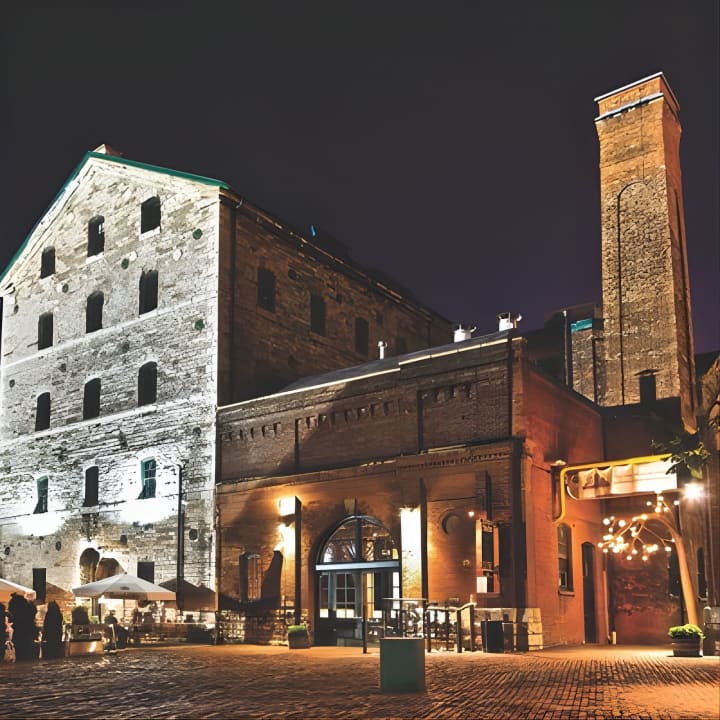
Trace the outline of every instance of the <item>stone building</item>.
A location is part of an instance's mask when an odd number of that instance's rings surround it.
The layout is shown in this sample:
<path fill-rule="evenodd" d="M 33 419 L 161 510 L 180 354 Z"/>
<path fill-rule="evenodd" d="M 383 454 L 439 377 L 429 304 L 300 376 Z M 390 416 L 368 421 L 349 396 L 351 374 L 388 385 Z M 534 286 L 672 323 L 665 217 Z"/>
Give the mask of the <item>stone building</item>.
<path fill-rule="evenodd" d="M 689 477 L 667 472 L 668 462 L 653 455 L 653 441 L 667 442 L 698 427 L 679 153 L 678 104 L 663 75 L 659 73 L 597 98 L 600 112 L 595 121 L 600 143 L 603 301 L 567 308 L 551 315 L 543 329 L 523 333 L 505 322 L 498 334 L 314 376 L 270 396 L 219 408 L 218 423 L 221 462 L 217 498 L 219 518 L 218 585 L 229 636 L 251 640 L 280 639 L 287 617 L 310 622 L 317 643 L 359 643 L 363 623 L 388 624 L 387 609 L 403 612 L 403 602 L 461 606 L 470 602 L 506 620 L 514 647 L 604 641 L 615 633 L 622 642 L 664 642 L 668 626 L 696 616 L 703 603 L 718 605 L 717 536 L 706 516 L 718 503 L 717 433 L 708 435 L 712 453 L 703 481 L 706 497 L 696 504 L 684 496 Z M 597 544 L 607 533 L 604 517 L 645 512 L 663 493 L 678 500 L 675 523 L 683 528 L 683 572 L 672 544 L 640 565 L 602 553 Z M 704 373 L 704 395 L 716 400 L 719 392 Z M 693 588 L 681 593 L 677 573 L 684 574 Z"/>
<path fill-rule="evenodd" d="M 304 375 L 356 363 L 372 356 L 379 337 L 404 350 L 415 350 L 444 341 L 451 327 L 446 321 L 388 283 L 364 271 L 335 244 L 295 232 L 219 181 L 127 160 L 105 146 L 85 156 L 3 274 L 1 284 L 3 300 L 0 437 L 0 574 L 37 589 L 40 601 L 65 596 L 71 587 L 124 570 L 158 583 L 177 576 L 214 588 L 215 564 L 214 502 L 217 406 L 271 392 Z"/>

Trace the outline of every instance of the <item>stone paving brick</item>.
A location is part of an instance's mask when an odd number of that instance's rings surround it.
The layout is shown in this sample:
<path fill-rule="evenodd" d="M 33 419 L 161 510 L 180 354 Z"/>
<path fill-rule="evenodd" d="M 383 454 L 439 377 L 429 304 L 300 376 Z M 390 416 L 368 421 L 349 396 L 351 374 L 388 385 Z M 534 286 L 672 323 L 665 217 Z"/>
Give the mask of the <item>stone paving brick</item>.
<path fill-rule="evenodd" d="M 599 720 L 603 718 L 676 720 L 720 717 L 720 658 L 673 658 L 666 648 L 631 649 L 596 646 L 550 650 L 524 654 L 434 653 L 426 657 L 426 692 L 391 694 L 379 691 L 379 653 L 352 648 L 315 648 L 291 651 L 284 647 L 227 645 L 209 646 L 143 647 L 101 656 L 76 657 L 59 660 L 0 665 L 0 718 L 299 718 L 381 718 L 390 720 L 410 718 L 437 718 L 459 720 L 518 718 L 537 720 Z"/>

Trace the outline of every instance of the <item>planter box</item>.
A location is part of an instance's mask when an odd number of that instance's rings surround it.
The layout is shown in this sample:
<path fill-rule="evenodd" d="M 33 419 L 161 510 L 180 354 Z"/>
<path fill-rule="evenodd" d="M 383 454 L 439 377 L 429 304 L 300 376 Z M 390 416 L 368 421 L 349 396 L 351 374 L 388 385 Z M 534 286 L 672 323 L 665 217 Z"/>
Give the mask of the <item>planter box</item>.
<path fill-rule="evenodd" d="M 696 638 L 677 638 L 673 639 L 671 644 L 674 657 L 700 657 L 701 641 L 697 636 Z"/>
<path fill-rule="evenodd" d="M 306 649 L 310 647 L 310 643 L 308 634 L 306 633 L 304 634 L 293 634 L 288 636 L 288 645 L 290 649 Z"/>

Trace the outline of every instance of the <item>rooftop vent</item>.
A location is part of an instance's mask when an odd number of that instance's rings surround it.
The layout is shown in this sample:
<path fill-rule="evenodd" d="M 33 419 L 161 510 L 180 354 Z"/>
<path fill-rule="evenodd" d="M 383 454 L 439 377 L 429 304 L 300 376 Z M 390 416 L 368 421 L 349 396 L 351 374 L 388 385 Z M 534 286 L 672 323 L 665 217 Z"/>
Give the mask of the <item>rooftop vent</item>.
<path fill-rule="evenodd" d="M 498 323 L 498 330 L 503 331 L 517 328 L 519 322 L 523 317 L 517 313 L 505 312 L 497 315 Z"/>
<path fill-rule="evenodd" d="M 472 333 L 477 328 L 460 324 L 454 327 L 454 342 L 460 342 L 471 339 Z"/>
<path fill-rule="evenodd" d="M 378 348 L 378 355 L 379 359 L 384 359 L 385 357 L 385 352 L 387 347 L 387 343 L 385 341 L 381 340 L 377 342 Z"/>

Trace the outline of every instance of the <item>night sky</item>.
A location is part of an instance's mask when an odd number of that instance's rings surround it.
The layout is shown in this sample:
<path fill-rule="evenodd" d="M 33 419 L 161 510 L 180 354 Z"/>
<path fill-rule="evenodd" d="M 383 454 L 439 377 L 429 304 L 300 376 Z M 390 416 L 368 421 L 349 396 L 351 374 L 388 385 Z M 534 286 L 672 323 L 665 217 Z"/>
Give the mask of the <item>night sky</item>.
<path fill-rule="evenodd" d="M 107 142 L 131 159 L 221 179 L 246 198 L 299 230 L 318 225 L 348 246 L 355 260 L 389 274 L 421 300 L 453 321 L 476 325 L 478 333 L 495 331 L 497 312 L 521 312 L 525 329 L 539 327 L 552 310 L 600 298 L 599 179 L 594 97 L 662 70 L 680 101 L 686 222 L 697 352 L 720 348 L 718 309 L 720 305 L 718 94 L 718 0 L 666 0 L 490 2 L 218 2 L 96 2 L 5 0 L 0 21 L 3 68 L 0 263 L 3 269 L 86 151 Z"/>

